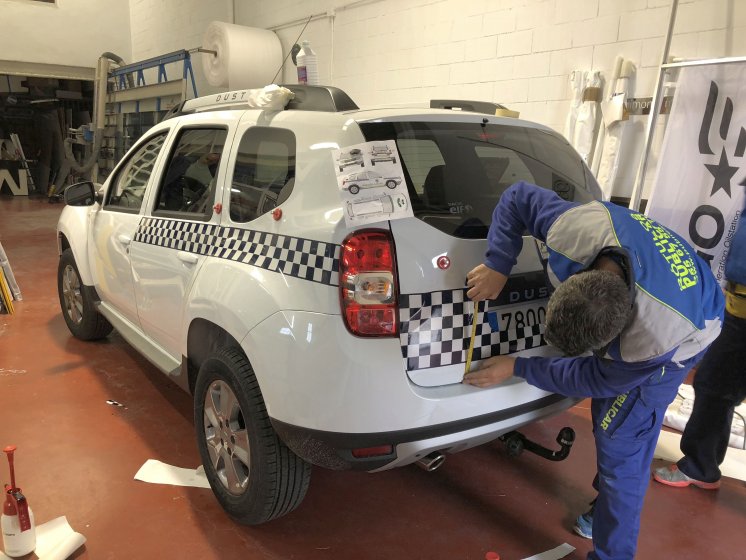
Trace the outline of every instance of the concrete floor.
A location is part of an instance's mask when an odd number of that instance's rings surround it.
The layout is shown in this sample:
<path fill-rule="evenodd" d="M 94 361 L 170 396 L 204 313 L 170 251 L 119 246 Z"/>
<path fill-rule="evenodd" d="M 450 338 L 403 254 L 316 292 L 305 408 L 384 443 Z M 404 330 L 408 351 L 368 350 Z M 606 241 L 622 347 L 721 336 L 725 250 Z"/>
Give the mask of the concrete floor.
<path fill-rule="evenodd" d="M 398 559 L 482 560 L 488 551 L 498 552 L 503 560 L 520 560 L 567 542 L 578 549 L 569 558 L 585 558 L 591 542 L 571 534 L 572 521 L 594 495 L 590 485 L 596 464 L 586 402 L 556 418 L 526 428 L 525 434 L 551 446 L 558 430 L 564 425 L 574 427 L 578 439 L 568 460 L 555 464 L 528 453 L 510 459 L 499 442 L 450 456 L 442 468 L 429 474 L 413 466 L 377 474 L 333 472 L 314 467 L 309 493 L 301 506 L 290 515 L 260 527 L 237 526 L 222 512 L 209 490 L 149 484 L 133 480 L 135 472 L 150 457 L 178 466 L 194 468 L 200 463 L 193 432 L 192 401 L 114 333 L 102 343 L 84 343 L 71 337 L 60 314 L 56 286 L 57 258 L 54 227 L 62 206 L 24 197 L 0 196 L 0 237 L 24 296 L 14 316 L 0 315 L 0 445 L 17 444 L 16 476 L 35 512 L 38 524 L 65 514 L 72 527 L 88 538 L 73 559 L 301 559 L 305 560 Z M 651 482 L 644 508 L 638 559 L 746 558 L 746 484 L 726 478 L 720 490 L 673 489 Z M 5 458 L 1 457 L 0 481 L 8 482 Z M 123 404 L 123 408 L 106 404 L 108 398 Z"/>

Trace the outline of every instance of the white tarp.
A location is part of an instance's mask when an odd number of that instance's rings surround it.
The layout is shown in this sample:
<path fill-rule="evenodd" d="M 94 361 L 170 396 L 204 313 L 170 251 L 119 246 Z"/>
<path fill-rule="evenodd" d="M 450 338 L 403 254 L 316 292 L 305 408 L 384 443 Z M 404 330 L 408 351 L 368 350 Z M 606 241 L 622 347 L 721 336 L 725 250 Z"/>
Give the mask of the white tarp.
<path fill-rule="evenodd" d="M 685 237 L 707 262 L 720 282 L 724 285 L 724 265 L 731 240 L 744 207 L 746 176 L 745 156 L 746 144 L 746 65 L 735 63 L 682 68 L 666 132 L 656 178 L 646 214 Z"/>

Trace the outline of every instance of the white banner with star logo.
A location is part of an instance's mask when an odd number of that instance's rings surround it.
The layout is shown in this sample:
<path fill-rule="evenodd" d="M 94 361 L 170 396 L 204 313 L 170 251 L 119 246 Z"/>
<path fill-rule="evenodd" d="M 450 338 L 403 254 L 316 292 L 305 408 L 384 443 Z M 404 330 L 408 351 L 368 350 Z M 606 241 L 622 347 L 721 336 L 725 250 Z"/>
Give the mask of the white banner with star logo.
<path fill-rule="evenodd" d="M 656 177 L 646 214 L 686 238 L 709 265 L 717 278 L 724 285 L 724 267 L 731 240 L 744 209 L 746 176 L 746 65 L 737 63 L 682 68 L 664 138 Z"/>

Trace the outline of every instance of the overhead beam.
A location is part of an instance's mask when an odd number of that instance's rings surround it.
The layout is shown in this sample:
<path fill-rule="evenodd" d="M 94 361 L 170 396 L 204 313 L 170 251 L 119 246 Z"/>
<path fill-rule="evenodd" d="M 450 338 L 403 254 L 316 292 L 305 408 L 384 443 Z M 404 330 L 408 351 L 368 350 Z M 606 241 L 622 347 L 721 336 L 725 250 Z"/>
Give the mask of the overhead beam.
<path fill-rule="evenodd" d="M 53 78 L 59 79 L 76 80 L 93 81 L 95 77 L 95 68 L 38 63 L 20 61 L 0 60 L 0 75 L 8 75 L 28 77 Z"/>

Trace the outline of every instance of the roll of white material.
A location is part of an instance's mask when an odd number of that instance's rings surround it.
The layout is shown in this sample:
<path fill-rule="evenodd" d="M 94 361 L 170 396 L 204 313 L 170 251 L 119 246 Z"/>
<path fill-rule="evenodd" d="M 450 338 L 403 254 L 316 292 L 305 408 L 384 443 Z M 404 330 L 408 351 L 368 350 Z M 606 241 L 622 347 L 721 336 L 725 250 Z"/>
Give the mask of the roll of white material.
<path fill-rule="evenodd" d="M 214 50 L 218 54 L 202 53 L 204 73 L 209 83 L 214 86 L 225 86 L 232 90 L 240 89 L 259 88 L 270 84 L 282 63 L 282 47 L 279 39 L 273 31 L 214 21 L 209 24 L 203 38 L 202 45 L 204 49 Z"/>

